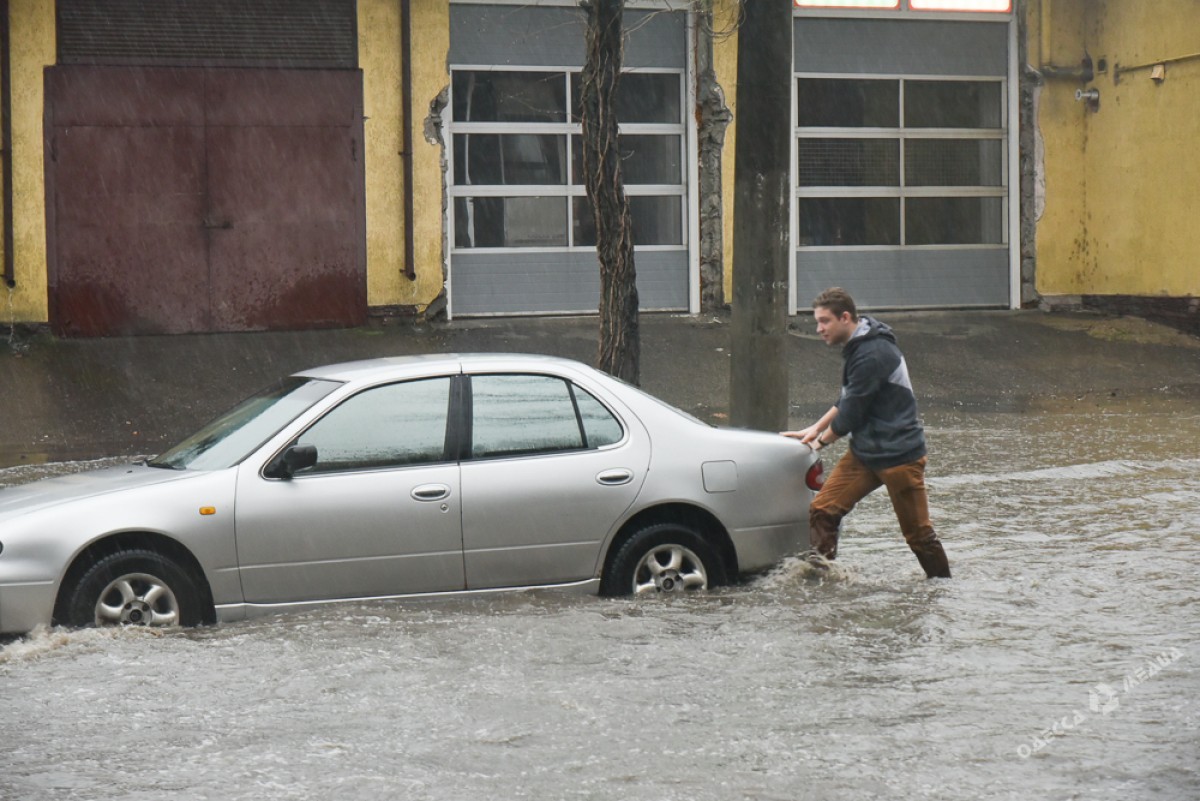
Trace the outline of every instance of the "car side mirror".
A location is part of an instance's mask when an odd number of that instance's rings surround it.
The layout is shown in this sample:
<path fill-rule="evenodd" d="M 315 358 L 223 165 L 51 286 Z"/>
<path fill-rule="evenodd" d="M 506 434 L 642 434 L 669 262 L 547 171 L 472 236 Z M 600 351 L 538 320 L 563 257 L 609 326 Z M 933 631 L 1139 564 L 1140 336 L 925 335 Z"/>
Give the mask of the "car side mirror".
<path fill-rule="evenodd" d="M 264 475 L 268 477 L 287 480 L 293 478 L 297 472 L 312 467 L 317 463 L 318 455 L 316 447 L 311 445 L 292 445 L 270 462 L 264 471 Z"/>

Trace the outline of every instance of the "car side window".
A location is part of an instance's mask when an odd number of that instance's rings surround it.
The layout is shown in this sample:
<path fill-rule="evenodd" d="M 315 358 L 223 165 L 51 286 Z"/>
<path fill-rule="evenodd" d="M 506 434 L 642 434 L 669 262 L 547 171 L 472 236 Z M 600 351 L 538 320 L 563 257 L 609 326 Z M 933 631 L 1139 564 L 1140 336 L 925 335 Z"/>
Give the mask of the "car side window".
<path fill-rule="evenodd" d="M 583 438 L 568 384 L 565 380 L 549 376 L 508 374 L 504 375 L 478 375 L 471 378 L 472 410 L 472 456 L 478 458 L 551 452 L 583 448 Z"/>
<path fill-rule="evenodd" d="M 315 466 L 302 474 L 391 467 L 444 461 L 451 379 L 447 377 L 411 381 L 372 388 L 356 394 L 340 404 L 319 420 L 298 439 L 299 444 L 316 446 L 318 460 Z"/>
<path fill-rule="evenodd" d="M 593 396 L 578 386 L 558 377 L 521 374 L 474 375 L 471 379 L 472 411 L 472 439 L 471 456 L 475 458 L 526 455 L 598 448 L 618 442 L 624 437 L 621 425 L 608 409 Z"/>
<path fill-rule="evenodd" d="M 622 439 L 623 431 L 619 422 L 608 409 L 589 393 L 577 385 L 572 386 L 586 438 L 586 448 L 598 448 L 617 443 Z"/>

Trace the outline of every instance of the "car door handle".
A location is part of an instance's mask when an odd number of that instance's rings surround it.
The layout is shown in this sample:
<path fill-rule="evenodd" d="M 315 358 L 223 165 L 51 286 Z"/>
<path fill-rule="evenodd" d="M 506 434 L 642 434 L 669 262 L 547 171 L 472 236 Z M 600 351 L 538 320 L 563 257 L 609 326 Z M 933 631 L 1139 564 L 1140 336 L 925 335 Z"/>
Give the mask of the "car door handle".
<path fill-rule="evenodd" d="M 616 486 L 626 484 L 632 481 L 634 476 L 633 471 L 625 468 L 620 468 L 616 469 L 612 469 L 601 472 L 596 477 L 597 482 L 604 485 Z"/>
<path fill-rule="evenodd" d="M 427 484 L 418 486 L 411 491 L 411 495 L 413 499 L 418 501 L 427 502 L 442 500 L 450 496 L 450 487 L 442 484 Z"/>

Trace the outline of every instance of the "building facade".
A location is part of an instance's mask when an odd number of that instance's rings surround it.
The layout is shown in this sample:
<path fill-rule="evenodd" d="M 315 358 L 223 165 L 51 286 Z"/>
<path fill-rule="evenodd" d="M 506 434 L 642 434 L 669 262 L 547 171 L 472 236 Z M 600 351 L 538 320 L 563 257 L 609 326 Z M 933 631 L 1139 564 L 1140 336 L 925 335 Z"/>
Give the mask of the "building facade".
<path fill-rule="evenodd" d="M 8 0 L 3 9 L 5 274 L 9 323 L 43 324 L 70 336 L 355 326 L 372 314 L 514 315 L 594 312 L 600 297 L 593 228 L 581 171 L 577 101 L 584 50 L 584 12 L 567 0 L 208 0 Z M 1197 22 L 1194 2 L 1169 0 L 1170 14 L 1150 15 L 1139 4 L 1049 0 L 797 0 L 793 15 L 790 310 L 802 312 L 821 287 L 841 283 L 871 308 L 1016 308 L 1045 296 L 1186 299 L 1199 295 L 1186 210 L 1200 187 L 1180 151 L 1198 123 L 1186 91 L 1200 64 L 1184 58 L 1186 25 L 1169 24 L 1171 14 Z M 694 6 L 681 0 L 628 2 L 620 115 L 623 167 L 632 210 L 641 308 L 695 313 L 731 291 L 737 76 L 736 0 Z M 1098 106 L 1073 95 L 1103 82 Z M 1090 76 L 1076 66 L 1109 52 Z"/>
<path fill-rule="evenodd" d="M 1155 317 L 1200 335 L 1200 228 L 1193 223 L 1200 202 L 1200 162 L 1193 146 L 1200 136 L 1200 4 L 1186 0 L 1167 0 L 1151 4 L 1125 1 L 1096 3 L 1079 0 L 1030 0 L 1024 15 L 1030 125 L 1026 133 L 1031 164 L 1026 245 L 1039 295 L 1048 302 Z"/>

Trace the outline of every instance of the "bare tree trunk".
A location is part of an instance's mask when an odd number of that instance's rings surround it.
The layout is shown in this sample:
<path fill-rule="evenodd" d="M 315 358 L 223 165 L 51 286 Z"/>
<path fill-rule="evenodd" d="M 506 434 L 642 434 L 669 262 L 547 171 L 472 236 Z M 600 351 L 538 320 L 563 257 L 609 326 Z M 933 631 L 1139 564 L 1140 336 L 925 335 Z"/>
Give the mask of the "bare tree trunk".
<path fill-rule="evenodd" d="M 623 0 L 584 0 L 581 4 L 587 15 L 586 58 L 581 77 L 583 164 L 587 194 L 594 217 L 601 280 L 600 317 L 600 335 L 597 368 L 636 385 L 640 378 L 640 343 L 638 325 L 638 300 L 630 210 L 624 188 L 618 143 L 618 124 L 615 99 L 619 84 L 623 50 Z"/>

